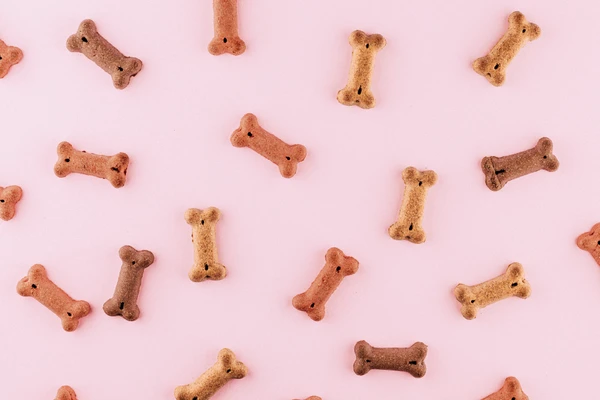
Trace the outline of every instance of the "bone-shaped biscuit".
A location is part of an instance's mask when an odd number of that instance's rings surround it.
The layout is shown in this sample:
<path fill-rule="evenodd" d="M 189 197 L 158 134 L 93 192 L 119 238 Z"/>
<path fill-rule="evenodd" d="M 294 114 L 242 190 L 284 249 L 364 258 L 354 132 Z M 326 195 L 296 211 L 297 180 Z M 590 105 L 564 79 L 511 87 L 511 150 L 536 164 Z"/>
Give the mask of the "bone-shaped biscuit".
<path fill-rule="evenodd" d="M 375 104 L 375 99 L 370 88 L 376 55 L 386 44 L 385 38 L 379 34 L 374 34 L 368 35 L 360 30 L 356 30 L 350 35 L 349 42 L 353 49 L 352 59 L 347 86 L 338 92 L 337 99 L 341 104 L 349 106 L 356 105 L 364 109 L 374 108 Z"/>
<path fill-rule="evenodd" d="M 57 395 L 55 400 L 77 400 L 76 394 L 74 390 L 70 387 L 68 386 L 63 386 L 58 390 Z"/>
<path fill-rule="evenodd" d="M 141 60 L 133 57 L 129 57 L 125 56 L 102 36 L 98 32 L 94 21 L 87 19 L 81 23 L 76 34 L 70 36 L 67 41 L 67 47 L 69 51 L 82 53 L 88 58 L 94 62 L 112 77 L 114 87 L 118 89 L 124 89 L 130 84 L 130 79 L 138 74 L 141 70 L 143 65 Z"/>
<path fill-rule="evenodd" d="M 483 400 L 529 400 L 529 398 L 523 391 L 519 381 L 514 377 L 508 377 L 500 390 L 484 398 Z"/>
<path fill-rule="evenodd" d="M 78 173 L 97 177 L 108 180 L 116 189 L 125 186 L 127 170 L 129 163 L 129 159 L 128 155 L 122 152 L 112 156 L 99 155 L 82 151 L 75 150 L 71 144 L 67 142 L 61 142 L 57 148 L 58 159 L 54 167 L 55 175 L 61 178 L 65 177 L 71 173 Z"/>
<path fill-rule="evenodd" d="M 493 86 L 501 86 L 504 82 L 506 69 L 512 60 L 523 46 L 529 41 L 537 39 L 541 35 L 541 30 L 538 25 L 528 22 L 522 13 L 516 11 L 511 13 L 508 20 L 509 24 L 508 30 L 487 55 L 478 59 L 473 62 L 473 69 L 479 74 L 485 77 Z"/>
<path fill-rule="evenodd" d="M 58 316 L 61 320 L 63 329 L 69 332 L 73 331 L 78 327 L 80 319 L 86 316 L 91 312 L 91 308 L 88 302 L 84 301 L 76 301 L 60 288 L 53 283 L 47 276 L 46 270 L 42 265 L 36 264 L 30 268 L 28 275 L 19 281 L 17 287 L 17 292 L 22 296 L 33 297 Z"/>
<path fill-rule="evenodd" d="M 530 285 L 525 278 L 525 273 L 521 263 L 510 263 L 505 273 L 497 277 L 482 283 L 472 286 L 468 286 L 463 284 L 459 284 L 455 287 L 454 292 L 455 297 L 462 305 L 461 312 L 464 317 L 469 320 L 475 319 L 479 310 L 480 309 L 499 301 L 514 296 L 524 299 L 528 298 L 531 293 L 531 289 Z"/>
<path fill-rule="evenodd" d="M 220 55 L 226 53 L 237 55 L 244 53 L 246 46 L 244 41 L 239 37 L 238 28 L 237 0 L 213 0 L 214 18 L 214 37 L 208 47 L 209 52 L 214 55 Z"/>
<path fill-rule="evenodd" d="M 502 189 L 507 182 L 520 177 L 543 169 L 550 172 L 556 171 L 559 166 L 559 160 L 552 154 L 553 148 L 553 142 L 548 138 L 544 137 L 540 139 L 535 147 L 515 154 L 501 157 L 484 157 L 480 165 L 485 176 L 485 183 L 490 190 L 495 191 Z"/>
<path fill-rule="evenodd" d="M 192 226 L 192 240 L 194 247 L 194 264 L 189 273 L 189 278 L 195 282 L 200 282 L 207 279 L 214 280 L 220 280 L 226 277 L 227 273 L 226 267 L 218 262 L 218 254 L 216 242 L 216 226 L 221 214 L 219 208 L 211 207 L 204 210 L 193 208 L 187 210 L 185 214 L 185 219 L 188 224 Z"/>
<path fill-rule="evenodd" d="M 312 396 L 306 399 L 304 400 L 322 400 L 321 397 L 316 396 Z"/>
<path fill-rule="evenodd" d="M 184 386 L 180 386 L 175 389 L 175 396 L 176 400 L 208 400 L 231 379 L 240 379 L 245 377 L 247 373 L 247 367 L 241 362 L 236 360 L 236 356 L 230 349 L 224 348 L 218 353 L 217 362 L 200 376 L 195 382 Z"/>
<path fill-rule="evenodd" d="M 354 371 L 357 375 L 364 375 L 373 369 L 400 371 L 407 372 L 417 378 L 423 377 L 426 373 L 426 368 L 425 359 L 427 355 L 427 346 L 421 342 L 414 343 L 411 347 L 405 348 L 379 348 L 373 347 L 365 341 L 361 340 L 355 344 L 354 350 L 356 357 L 353 367 Z"/>
<path fill-rule="evenodd" d="M 306 312 L 309 317 L 315 321 L 319 321 L 323 319 L 325 315 L 325 306 L 330 297 L 340 284 L 345 276 L 352 275 L 357 272 L 359 265 L 358 261 L 352 257 L 346 256 L 340 249 L 333 247 L 328 250 L 325 256 L 326 263 L 310 286 L 306 292 L 296 295 L 292 301 L 293 306 L 298 310 Z"/>
<path fill-rule="evenodd" d="M 579 248 L 586 251 L 590 253 L 599 266 L 600 264 L 600 223 L 596 223 L 589 232 L 584 233 L 578 236 L 576 243 Z"/>
<path fill-rule="evenodd" d="M 397 221 L 389 227 L 388 232 L 390 237 L 396 240 L 406 240 L 417 244 L 425 242 L 426 236 L 422 226 L 422 220 L 427 193 L 429 188 L 435 184 L 437 180 L 437 176 L 435 172 L 430 170 L 424 171 L 419 171 L 413 167 L 407 167 L 403 172 L 402 176 L 405 186 L 402 204 L 399 213 Z"/>
<path fill-rule="evenodd" d="M 0 219 L 7 221 L 11 220 L 14 216 L 16 212 L 16 205 L 22 197 L 22 189 L 18 186 L 9 186 L 4 188 L 0 186 Z"/>
<path fill-rule="evenodd" d="M 129 321 L 133 321 L 139 318 L 140 310 L 137 301 L 144 272 L 154 261 L 154 257 L 153 253 L 147 250 L 138 251 L 130 246 L 127 245 L 120 248 L 119 255 L 122 261 L 122 265 L 113 297 L 106 301 L 103 307 L 104 312 L 110 316 L 120 316 Z"/>
<path fill-rule="evenodd" d="M 0 40 L 0 79 L 5 77 L 8 73 L 11 67 L 21 61 L 23 57 L 23 53 L 18 47 L 10 46 L 6 45 L 4 41 Z"/>
<path fill-rule="evenodd" d="M 305 147 L 299 144 L 289 145 L 281 140 L 277 137 L 263 129 L 259 124 L 256 116 L 250 113 L 242 116 L 240 126 L 231 136 L 231 143 L 236 147 L 249 147 L 256 152 L 274 163 L 278 165 L 281 175 L 286 178 L 291 178 L 296 174 L 297 168 L 297 164 L 305 159 L 307 152 Z"/>

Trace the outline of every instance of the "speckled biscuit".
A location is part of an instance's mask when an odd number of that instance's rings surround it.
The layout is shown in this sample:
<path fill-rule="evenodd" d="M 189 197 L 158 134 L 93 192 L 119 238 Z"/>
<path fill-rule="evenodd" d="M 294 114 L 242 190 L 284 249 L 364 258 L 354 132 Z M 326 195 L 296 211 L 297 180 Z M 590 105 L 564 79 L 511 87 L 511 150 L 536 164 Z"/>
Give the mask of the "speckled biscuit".
<path fill-rule="evenodd" d="M 277 137 L 263 129 L 258 123 L 257 117 L 250 112 L 242 117 L 240 126 L 231 136 L 231 143 L 236 147 L 248 147 L 269 160 L 278 165 L 281 175 L 286 178 L 292 178 L 296 173 L 298 163 L 305 159 L 307 152 L 305 147 L 299 144 L 289 145 L 281 140 Z"/>
<path fill-rule="evenodd" d="M 74 390 L 70 387 L 68 386 L 63 386 L 58 390 L 57 395 L 55 400 L 77 400 L 76 394 Z"/>
<path fill-rule="evenodd" d="M 453 292 L 456 298 L 462 305 L 461 312 L 464 317 L 469 320 L 475 319 L 479 310 L 498 301 L 514 296 L 524 299 L 528 298 L 531 293 L 531 289 L 530 284 L 526 281 L 524 269 L 521 264 L 515 262 L 509 265 L 505 273 L 497 277 L 474 286 L 469 286 L 462 284 L 457 285 Z"/>
<path fill-rule="evenodd" d="M 582 234 L 578 237 L 576 242 L 578 247 L 583 250 L 589 252 L 599 266 L 600 264 L 600 223 L 596 223 L 590 231 Z"/>
<path fill-rule="evenodd" d="M 501 157 L 484 157 L 480 165 L 485 176 L 485 182 L 490 190 L 495 191 L 502 189 L 507 182 L 525 175 L 536 172 L 543 169 L 552 172 L 557 170 L 559 166 L 559 160 L 552 154 L 553 148 L 553 142 L 548 138 L 544 137 L 540 139 L 535 147 L 519 153 Z"/>
<path fill-rule="evenodd" d="M 0 219 L 7 221 L 11 220 L 15 216 L 16 210 L 16 205 L 22 197 L 22 189 L 18 186 L 9 186 L 7 187 L 0 187 Z"/>
<path fill-rule="evenodd" d="M 237 0 L 213 0 L 214 16 L 214 37 L 208 47 L 209 52 L 214 55 L 220 55 L 226 53 L 237 55 L 244 53 L 246 46 L 244 41 L 239 37 L 238 28 Z"/>
<path fill-rule="evenodd" d="M 508 377 L 505 381 L 502 388 L 498 391 L 484 398 L 483 400 L 529 400 L 529 397 L 524 393 L 522 389 L 519 381 L 514 377 Z"/>
<path fill-rule="evenodd" d="M 119 255 L 122 261 L 122 265 L 114 294 L 112 298 L 105 302 L 103 309 L 108 316 L 120 316 L 129 321 L 133 321 L 139 318 L 140 310 L 137 301 L 144 272 L 154 261 L 154 257 L 153 253 L 147 250 L 138 251 L 130 246 L 127 245 L 120 248 Z"/>
<path fill-rule="evenodd" d="M 353 49 L 352 59 L 347 86 L 338 92 L 337 99 L 341 104 L 349 106 L 356 105 L 364 109 L 374 108 L 375 104 L 375 99 L 370 89 L 376 54 L 387 45 L 385 38 L 379 34 L 374 34 L 368 35 L 360 30 L 356 30 L 350 35 L 349 42 Z"/>
<path fill-rule="evenodd" d="M 69 332 L 73 331 L 78 327 L 80 319 L 88 315 L 91 311 L 90 305 L 85 301 L 77 301 L 73 299 L 65 292 L 53 283 L 47 276 L 46 269 L 41 265 L 37 264 L 30 268 L 27 276 L 20 280 L 17 286 L 17 292 L 22 296 L 33 297 L 53 312 L 61 319 L 64 330 Z"/>
<path fill-rule="evenodd" d="M 226 277 L 227 273 L 226 267 L 218 262 L 218 254 L 216 242 L 216 226 L 221 214 L 219 208 L 211 207 L 204 210 L 193 208 L 187 210 L 185 214 L 185 219 L 188 224 L 192 226 L 192 240 L 194 247 L 194 264 L 192 268 L 189 272 L 189 278 L 195 282 L 200 282 L 208 279 L 213 280 L 220 280 Z"/>
<path fill-rule="evenodd" d="M 127 154 L 123 153 L 119 153 L 113 156 L 98 155 L 84 151 L 75 150 L 71 144 L 67 142 L 61 142 L 57 148 L 58 159 L 54 167 L 55 175 L 62 178 L 72 173 L 78 173 L 96 177 L 108 180 L 116 189 L 125 186 L 127 170 L 129 163 L 129 158 Z"/>
<path fill-rule="evenodd" d="M 541 30 L 538 25 L 528 22 L 522 13 L 515 11 L 509 15 L 509 27 L 507 31 L 504 35 L 486 56 L 479 58 L 473 62 L 473 69 L 479 74 L 485 77 L 489 82 L 495 86 L 500 86 L 504 83 L 506 69 L 510 63 L 524 45 L 528 42 L 536 39 L 541 35 Z"/>
<path fill-rule="evenodd" d="M 111 75 L 115 89 L 124 89 L 130 84 L 130 79 L 138 74 L 142 68 L 142 61 L 136 58 L 125 56 L 102 36 L 98 32 L 94 21 L 87 19 L 81 23 L 76 34 L 70 36 L 67 41 L 67 47 L 69 51 L 82 53 L 88 58 L 93 61 L 106 72 Z"/>
<path fill-rule="evenodd" d="M 376 348 L 363 340 L 356 343 L 354 350 L 356 357 L 353 367 L 354 371 L 357 375 L 364 375 L 372 369 L 400 371 L 407 372 L 413 376 L 418 378 L 423 377 L 426 373 L 426 368 L 425 359 L 427 355 L 427 346 L 421 342 L 417 342 L 408 348 Z"/>
<path fill-rule="evenodd" d="M 23 57 L 23 53 L 18 47 L 10 46 L 6 45 L 4 41 L 0 40 L 0 79 L 5 77 L 8 73 L 11 67 L 17 64 L 21 61 Z"/>
<path fill-rule="evenodd" d="M 426 239 L 426 235 L 422 227 L 422 221 L 427 193 L 429 188 L 435 184 L 437 180 L 437 174 L 433 171 L 419 171 L 413 167 L 409 167 L 404 170 L 402 175 L 405 186 L 403 199 L 397 221 L 389 227 L 388 232 L 390 237 L 396 240 L 407 240 L 413 243 L 423 243 Z"/>
<path fill-rule="evenodd" d="M 208 400 L 231 379 L 240 379 L 245 377 L 247 373 L 247 368 L 243 363 L 236 360 L 236 356 L 230 349 L 224 348 L 219 352 L 216 363 L 205 372 L 194 382 L 184 386 L 180 386 L 175 389 L 175 396 L 176 400 Z"/>
<path fill-rule="evenodd" d="M 293 306 L 298 310 L 306 312 L 309 317 L 315 321 L 319 321 L 323 319 L 325 315 L 325 306 L 330 297 L 340 284 L 344 277 L 355 274 L 357 272 L 359 265 L 358 261 L 352 257 L 346 256 L 340 249 L 333 247 L 328 250 L 325 256 L 326 263 L 307 291 L 295 296 L 292 301 Z"/>

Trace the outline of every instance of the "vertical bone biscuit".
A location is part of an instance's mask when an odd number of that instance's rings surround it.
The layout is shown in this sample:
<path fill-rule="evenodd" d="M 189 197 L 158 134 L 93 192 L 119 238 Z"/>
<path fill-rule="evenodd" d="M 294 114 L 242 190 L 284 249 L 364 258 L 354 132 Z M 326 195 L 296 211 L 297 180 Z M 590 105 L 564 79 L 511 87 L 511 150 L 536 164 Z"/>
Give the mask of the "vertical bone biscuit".
<path fill-rule="evenodd" d="M 426 235 L 422 227 L 422 220 L 427 193 L 429 188 L 435 184 L 437 180 L 437 176 L 435 172 L 430 170 L 424 171 L 419 171 L 413 167 L 408 167 L 403 172 L 403 179 L 405 186 L 403 199 L 397 221 L 389 227 L 388 232 L 390 237 L 396 240 L 407 240 L 413 243 L 423 243 L 426 239 Z"/>
<path fill-rule="evenodd" d="M 120 316 L 129 321 L 134 321 L 139 318 L 140 310 L 137 301 L 145 269 L 155 262 L 153 253 L 147 250 L 138 251 L 130 246 L 127 245 L 120 248 L 119 255 L 122 261 L 122 265 L 113 297 L 104 303 L 103 309 L 106 314 L 110 316 Z"/>
<path fill-rule="evenodd" d="M 500 157 L 491 156 L 482 158 L 481 167 L 485 177 L 485 182 L 488 188 L 493 191 L 497 191 L 503 188 L 506 183 L 512 180 L 543 169 L 550 172 L 556 171 L 559 166 L 559 161 L 553 154 L 553 142 L 548 138 L 544 137 L 540 139 L 535 147 L 516 154 Z"/>
<path fill-rule="evenodd" d="M 589 252 L 599 266 L 600 264 L 600 223 L 596 223 L 590 231 L 582 234 L 578 237 L 576 242 L 578 247 L 583 250 Z"/>
<path fill-rule="evenodd" d="M 528 22 L 522 13 L 516 11 L 511 13 L 508 20 L 509 24 L 508 30 L 487 55 L 478 59 L 473 62 L 473 69 L 479 74 L 483 76 L 494 86 L 500 86 L 504 83 L 506 70 L 509 64 L 527 42 L 537 39 L 541 35 L 541 30 L 538 25 Z"/>
<path fill-rule="evenodd" d="M 69 332 L 73 331 L 78 327 L 80 319 L 88 315 L 91 311 L 90 305 L 85 301 L 77 301 L 73 299 L 65 292 L 51 281 L 47 276 L 46 269 L 41 265 L 37 264 L 30 268 L 28 275 L 19 281 L 17 287 L 17 292 L 22 296 L 29 297 L 33 297 L 58 316 L 61 320 L 63 329 Z"/>
<path fill-rule="evenodd" d="M 0 39 L 0 79 L 5 77 L 8 73 L 11 67 L 17 64 L 21 61 L 23 57 L 23 52 L 17 47 L 5 45 L 7 44 Z"/>
<path fill-rule="evenodd" d="M 375 107 L 375 99 L 371 90 L 371 80 L 373 73 L 376 54 L 385 47 L 386 41 L 382 35 L 378 34 L 374 34 L 368 35 L 360 30 L 356 30 L 350 35 L 349 42 L 353 49 L 352 59 L 347 86 L 338 92 L 337 99 L 341 104 L 349 106 L 356 105 L 364 109 L 369 109 Z"/>
<path fill-rule="evenodd" d="M 108 180 L 116 189 L 125 186 L 127 170 L 129 163 L 129 158 L 127 154 L 123 153 L 119 153 L 113 156 L 98 155 L 84 151 L 75 150 L 71 144 L 67 142 L 61 142 L 57 148 L 58 159 L 54 167 L 55 175 L 62 178 L 72 173 L 78 173 Z"/>
<path fill-rule="evenodd" d="M 247 367 L 241 362 L 236 360 L 236 356 L 230 349 L 224 348 L 218 353 L 217 362 L 205 372 L 193 383 L 186 385 L 177 387 L 174 392 L 176 400 L 208 400 L 231 379 L 241 379 L 245 377 L 247 373 Z"/>
<path fill-rule="evenodd" d="M 188 224 L 192 226 L 192 240 L 194 247 L 194 264 L 192 268 L 189 272 L 189 278 L 195 282 L 201 282 L 208 279 L 213 280 L 220 280 L 226 277 L 227 273 L 226 267 L 219 263 L 216 240 L 216 226 L 221 214 L 219 208 L 211 207 L 204 210 L 193 208 L 187 210 L 185 214 L 185 219 Z"/>
<path fill-rule="evenodd" d="M 278 165 L 281 175 L 286 178 L 291 178 L 296 174 L 297 168 L 297 164 L 305 159 L 307 152 L 305 147 L 299 144 L 289 145 L 281 140 L 277 137 L 263 129 L 258 123 L 257 117 L 250 112 L 242 117 L 240 126 L 231 136 L 231 143 L 236 147 L 248 147 L 277 165 Z"/>
<path fill-rule="evenodd" d="M 7 187 L 0 187 L 0 219 L 7 221 L 11 220 L 15 216 L 16 210 L 16 205 L 22 197 L 22 189 L 18 186 L 9 186 Z"/>
<path fill-rule="evenodd" d="M 373 369 L 409 372 L 413 377 L 420 378 L 426 374 L 426 368 L 425 359 L 427 355 L 427 346 L 421 342 L 417 342 L 408 348 L 376 348 L 363 340 L 356 343 L 354 350 L 356 357 L 353 367 L 354 371 L 357 375 L 364 375 Z"/>
<path fill-rule="evenodd" d="M 529 400 L 529 398 L 523 391 L 520 382 L 514 377 L 508 377 L 500 390 L 484 398 L 483 400 Z"/>
<path fill-rule="evenodd" d="M 117 49 L 98 33 L 97 28 L 94 21 L 88 19 L 83 21 L 80 25 L 76 34 L 70 36 L 67 41 L 67 47 L 69 51 L 82 53 L 88 58 L 94 62 L 112 77 L 114 87 L 118 89 L 124 89 L 130 84 L 130 79 L 138 74 L 142 68 L 142 61 L 136 58 L 125 56 Z"/>
<path fill-rule="evenodd" d="M 480 309 L 504 299 L 514 296 L 524 299 L 528 298 L 531 293 L 531 289 L 530 285 L 525 278 L 525 273 L 521 264 L 515 262 L 510 264 L 504 274 L 492 279 L 474 286 L 469 286 L 462 284 L 457 285 L 454 290 L 454 294 L 457 300 L 462 304 L 461 311 L 463 317 L 469 320 L 476 318 L 477 314 Z"/>
<path fill-rule="evenodd" d="M 68 386 L 63 386 L 58 390 L 57 395 L 55 400 L 77 400 L 76 394 L 74 390 L 70 387 Z"/>
<path fill-rule="evenodd" d="M 292 301 L 293 306 L 298 310 L 306 312 L 309 317 L 315 321 L 319 321 L 323 319 L 325 315 L 325 306 L 330 297 L 340 284 L 345 276 L 352 275 L 357 272 L 359 265 L 358 261 L 352 257 L 346 256 L 340 249 L 333 247 L 328 250 L 325 256 L 326 263 L 307 291 L 295 296 Z"/>
<path fill-rule="evenodd" d="M 238 26 L 237 0 L 213 0 L 214 18 L 214 37 L 208 47 L 209 52 L 214 55 L 220 55 L 226 53 L 237 55 L 244 53 L 246 46 L 244 41 L 239 37 Z"/>

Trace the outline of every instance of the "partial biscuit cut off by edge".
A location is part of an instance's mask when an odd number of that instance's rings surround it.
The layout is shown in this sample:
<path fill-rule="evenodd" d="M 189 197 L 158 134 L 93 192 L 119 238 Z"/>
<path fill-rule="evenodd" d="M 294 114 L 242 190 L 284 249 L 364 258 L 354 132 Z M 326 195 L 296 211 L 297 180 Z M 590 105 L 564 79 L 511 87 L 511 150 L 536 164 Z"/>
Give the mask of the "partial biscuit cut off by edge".
<path fill-rule="evenodd" d="M 529 400 L 529 398 L 523 391 L 520 383 L 517 378 L 513 377 L 507 377 L 501 389 L 494 393 L 486 397 L 482 400 Z"/>
<path fill-rule="evenodd" d="M 9 186 L 7 187 L 0 187 L 0 219 L 7 221 L 13 219 L 16 213 L 16 207 L 17 203 L 21 200 L 23 192 L 20 186 Z"/>
<path fill-rule="evenodd" d="M 227 53 L 234 55 L 239 55 L 245 52 L 246 46 L 244 41 L 239 37 L 238 28 L 238 0 L 213 0 L 214 18 L 214 37 L 208 47 L 209 52 L 214 55 L 219 55 Z"/>
<path fill-rule="evenodd" d="M 4 41 L 0 40 L 0 79 L 4 78 L 8 73 L 12 66 L 17 64 L 21 61 L 23 57 L 23 53 L 21 49 L 17 47 L 5 45 L 7 44 Z"/>

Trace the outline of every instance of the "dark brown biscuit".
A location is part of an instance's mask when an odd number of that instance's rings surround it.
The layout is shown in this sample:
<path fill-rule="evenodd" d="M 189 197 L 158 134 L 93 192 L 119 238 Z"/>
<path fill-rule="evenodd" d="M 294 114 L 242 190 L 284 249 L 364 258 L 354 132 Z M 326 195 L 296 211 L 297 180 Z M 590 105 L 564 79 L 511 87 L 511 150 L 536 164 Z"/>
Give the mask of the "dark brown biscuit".
<path fill-rule="evenodd" d="M 596 223 L 590 231 L 582 234 L 577 238 L 577 246 L 581 249 L 586 251 L 590 253 L 599 266 L 600 264 L 600 223 Z"/>
<path fill-rule="evenodd" d="M 77 400 L 77 398 L 75 392 L 71 387 L 67 386 L 64 386 L 60 388 L 59 389 L 55 400 Z"/>
<path fill-rule="evenodd" d="M 413 376 L 418 378 L 423 377 L 426 373 L 425 359 L 427 355 L 427 346 L 421 342 L 417 342 L 408 348 L 376 348 L 363 340 L 356 343 L 354 350 L 356 357 L 353 368 L 356 375 L 364 375 L 372 369 L 401 371 L 410 373 Z"/>
<path fill-rule="evenodd" d="M 237 0 L 213 0 L 214 16 L 214 37 L 208 47 L 209 52 L 214 55 L 220 55 L 226 53 L 237 55 L 244 53 L 246 46 L 244 41 L 239 37 L 238 28 Z"/>
<path fill-rule="evenodd" d="M 194 264 L 188 275 L 190 279 L 195 282 L 200 282 L 208 279 L 213 280 L 219 280 L 224 279 L 227 275 L 227 271 L 226 267 L 218 262 L 218 254 L 216 242 L 216 225 L 220 218 L 220 210 L 214 207 L 210 207 L 204 210 L 193 208 L 187 210 L 185 214 L 185 219 L 188 224 L 192 226 L 192 240 L 194 247 Z"/>
<path fill-rule="evenodd" d="M 4 188 L 0 186 L 0 219 L 7 221 L 11 220 L 14 216 L 16 212 L 16 205 L 22 197 L 22 189 L 18 186 L 9 186 Z"/>
<path fill-rule="evenodd" d="M 483 400 L 529 400 L 529 397 L 524 393 L 522 389 L 519 381 L 514 377 L 508 377 L 505 381 L 503 387 L 498 391 L 484 398 Z"/>
<path fill-rule="evenodd" d="M 5 77 L 8 73 L 10 69 L 13 65 L 18 64 L 22 60 L 23 56 L 21 49 L 13 46 L 9 46 L 4 43 L 1 39 L 0 41 L 0 79 Z"/>

